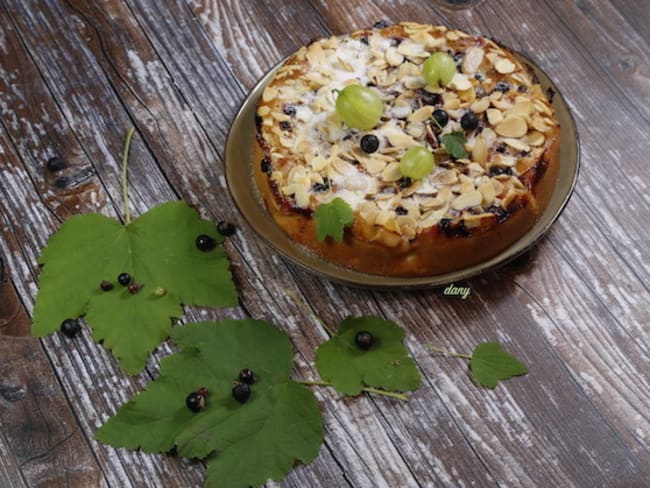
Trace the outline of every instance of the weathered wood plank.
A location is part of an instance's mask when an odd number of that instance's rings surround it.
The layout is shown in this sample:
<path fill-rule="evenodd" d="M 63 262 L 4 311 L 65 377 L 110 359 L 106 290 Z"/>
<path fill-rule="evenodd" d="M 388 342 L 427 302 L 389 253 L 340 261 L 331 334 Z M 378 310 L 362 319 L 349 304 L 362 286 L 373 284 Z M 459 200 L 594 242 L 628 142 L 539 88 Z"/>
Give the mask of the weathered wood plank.
<path fill-rule="evenodd" d="M 21 67 L 15 71 L 26 77 L 13 82 L 11 88 L 16 91 L 14 109 L 24 108 L 30 99 L 49 103 L 55 108 L 42 114 L 47 118 L 48 134 L 57 133 L 57 138 L 77 141 L 94 164 L 103 187 L 119 201 L 120 196 L 118 159 L 125 131 L 130 121 L 114 91 L 99 68 L 84 49 L 65 10 L 53 3 L 42 12 L 37 5 L 21 3 L 3 6 L 8 15 L 2 17 L 3 21 L 11 20 L 23 37 L 15 43 L 11 58 L 16 58 L 35 65 L 35 69 Z M 54 335 L 43 340 L 51 360 L 75 411 L 80 412 L 79 418 L 82 429 L 89 436 L 111 413 L 143 384 L 146 373 L 136 381 L 126 377 L 108 353 L 93 343 L 88 334 L 84 333 L 71 344 Z M 33 181 L 41 179 L 43 159 L 33 159 L 32 154 L 49 154 L 50 138 L 38 132 L 39 122 L 32 120 L 33 114 L 29 113 L 9 128 L 27 170 L 14 168 L 2 176 L 10 176 L 5 200 L 16 207 L 10 213 L 20 219 L 12 224 L 15 232 L 32 234 L 31 238 L 21 238 L 23 256 L 7 258 L 17 283 L 32 283 L 22 295 L 28 309 L 33 305 L 35 268 L 22 267 L 26 262 L 34 267 L 36 256 L 48 233 L 56 227 L 56 222 L 51 220 L 49 225 L 39 225 L 39 221 L 50 213 L 40 205 L 38 195 L 51 190 L 50 186 L 33 187 Z M 90 440 L 111 485 L 124 486 L 160 484 L 171 477 L 186 485 L 197 484 L 203 478 L 202 467 L 182 460 L 172 460 L 164 465 L 158 465 L 155 457 L 137 453 L 115 451 Z M 132 179 L 141 181 L 133 192 L 131 201 L 137 215 L 155 202 L 175 197 L 151 156 L 142 145 L 135 144 L 131 156 L 140 163 L 131 172 Z M 92 191 L 87 199 L 79 199 L 70 207 L 74 213 L 97 210 Z M 64 188 L 52 198 L 80 193 L 73 178 L 70 188 Z M 72 172 L 79 169 L 72 158 L 67 158 Z M 6 35 L 17 34 L 9 25 L 4 31 Z"/>
<path fill-rule="evenodd" d="M 316 320 L 286 295 L 291 290 L 331 325 L 350 314 L 380 315 L 395 320 L 409 330 L 408 344 L 423 372 L 426 382 L 407 404 L 378 398 L 341 399 L 329 388 L 317 391 L 325 413 L 326 442 L 316 463 L 292 471 L 283 486 L 393 486 L 493 484 L 544 486 L 637 485 L 650 477 L 648 405 L 650 401 L 647 317 L 650 232 L 636 223 L 648 219 L 643 114 L 647 107 L 635 107 L 632 100 L 647 97 L 645 38 L 640 5 L 613 1 L 621 16 L 608 5 L 596 12 L 594 1 L 565 4 L 525 2 L 485 3 L 470 11 L 443 11 L 419 2 L 240 1 L 136 2 L 131 0 L 40 4 L 5 0 L 0 6 L 0 103 L 3 113 L 0 148 L 15 153 L 10 166 L 0 159 L 0 250 L 15 281 L 15 289 L 27 312 L 33 305 L 36 255 L 50 232 L 69 214 L 97 210 L 113 216 L 121 214 L 118 157 L 125 128 L 133 123 L 139 129 L 130 160 L 134 213 L 179 194 L 214 219 L 226 218 L 242 224 L 226 192 L 220 161 L 229 122 L 245 93 L 264 71 L 311 38 L 364 27 L 384 18 L 441 22 L 493 36 L 529 53 L 554 77 L 576 113 L 583 142 L 583 173 L 575 197 L 558 224 L 530 258 L 533 264 L 520 263 L 470 282 L 473 290 L 468 302 L 445 299 L 438 292 L 380 293 L 350 289 L 314 277 L 273 255 L 244 225 L 227 245 L 242 298 L 242 307 L 228 311 L 189 309 L 187 320 L 251 315 L 272 321 L 290 334 L 297 349 L 296 378 L 314 379 L 313 350 L 327 336 Z M 110 356 L 84 333 L 75 342 L 54 336 L 42 343 L 78 418 L 79 430 L 57 449 L 67 452 L 98 425 L 157 371 L 159 358 L 172 350 L 166 344 L 152 357 L 147 372 L 135 379 L 125 377 Z M 199 484 L 203 468 L 195 463 L 110 449 L 87 440 L 103 472 L 99 482 L 117 486 L 152 486 L 162 483 Z M 434 344 L 467 353 L 478 341 L 498 339 L 529 364 L 532 373 L 489 392 L 471 384 L 461 360 L 435 357 L 424 345 Z M 47 456 L 26 463 L 29 478 L 55 476 Z M 0 461 L 0 477 L 24 484 L 16 460 Z M 52 155 L 63 155 L 70 163 L 63 173 L 50 174 L 42 166 Z M 26 323 L 12 319 L 0 333 L 24 333 Z M 0 438 L 0 454 L 13 449 L 13 442 Z M 572 16 L 572 30 L 557 18 Z M 637 31 L 621 37 L 630 25 Z"/>
<path fill-rule="evenodd" d="M 39 342 L 29 336 L 29 319 L 9 278 L 6 274 L 0 277 L 0 301 L 3 305 L 0 311 L 0 423 L 2 430 L 0 441 L 1 460 L 0 479 L 3 486 L 16 486 L 23 483 L 27 486 L 53 486 L 60 487 L 74 485 L 99 486 L 105 482 L 101 469 L 76 419 Z"/>

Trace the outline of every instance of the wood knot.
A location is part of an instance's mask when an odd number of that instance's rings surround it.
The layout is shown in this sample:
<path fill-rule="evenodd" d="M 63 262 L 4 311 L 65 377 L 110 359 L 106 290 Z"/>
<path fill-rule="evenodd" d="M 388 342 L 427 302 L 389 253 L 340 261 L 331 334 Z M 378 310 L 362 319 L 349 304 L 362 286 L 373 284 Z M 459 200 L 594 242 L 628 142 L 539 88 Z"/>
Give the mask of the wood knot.
<path fill-rule="evenodd" d="M 19 400 L 25 396 L 25 391 L 24 387 L 20 386 L 16 386 L 10 385 L 0 384 L 0 395 L 6 400 L 10 402 L 14 402 Z"/>

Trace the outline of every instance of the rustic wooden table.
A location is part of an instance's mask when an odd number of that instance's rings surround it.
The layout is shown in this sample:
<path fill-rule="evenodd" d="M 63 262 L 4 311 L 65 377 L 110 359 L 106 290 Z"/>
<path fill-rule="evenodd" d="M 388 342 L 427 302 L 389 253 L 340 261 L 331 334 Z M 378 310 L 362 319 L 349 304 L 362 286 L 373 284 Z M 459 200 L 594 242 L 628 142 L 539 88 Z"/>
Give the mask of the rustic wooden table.
<path fill-rule="evenodd" d="M 159 359 L 171 351 L 165 344 L 138 377 L 128 377 L 102 347 L 93 343 L 87 331 L 71 342 L 56 334 L 39 341 L 30 336 L 30 317 L 37 289 L 37 255 L 49 236 L 69 216 L 89 211 L 120 216 L 119 156 L 127 127 L 138 129 L 131 152 L 130 180 L 133 212 L 137 215 L 166 200 L 183 198 L 214 220 L 228 219 L 240 225 L 227 247 L 241 295 L 241 307 L 224 310 L 189 310 L 187 320 L 249 316 L 270 320 L 289 333 L 297 350 L 296 378 L 312 379 L 314 349 L 326 336 L 316 320 L 288 298 L 289 289 L 332 325 L 347 315 L 374 314 L 394 320 L 407 329 L 407 344 L 425 377 L 423 385 L 408 402 L 372 396 L 341 400 L 331 389 L 318 389 L 325 420 L 325 442 L 316 461 L 293 471 L 282 484 L 295 487 L 374 486 L 650 486 L 650 231 L 648 149 L 650 110 L 650 24 L 646 0 L 533 0 L 487 1 L 469 10 L 440 9 L 435 1 L 299 0 L 0 0 L 0 487 L 43 486 L 177 487 L 201 486 L 205 469 L 199 462 L 110 448 L 93 440 L 93 431 L 157 373 Z M 582 170 L 575 192 L 565 212 L 537 248 L 513 264 L 470 281 L 471 297 L 465 301 L 446 298 L 438 291 L 384 293 L 348 288 L 313 276 L 272 253 L 243 222 L 230 200 L 224 181 L 223 152 L 229 125 L 247 92 L 268 68 L 309 40 L 370 25 L 380 19 L 442 23 L 496 38 L 531 57 L 554 79 L 574 112 L 581 139 Z M 483 340 L 498 340 L 530 366 L 530 374 L 486 391 L 471 383 L 464 361 L 432 355 L 425 344 L 466 352 Z M 68 162 L 63 172 L 48 172 L 44 164 L 55 155 Z"/>

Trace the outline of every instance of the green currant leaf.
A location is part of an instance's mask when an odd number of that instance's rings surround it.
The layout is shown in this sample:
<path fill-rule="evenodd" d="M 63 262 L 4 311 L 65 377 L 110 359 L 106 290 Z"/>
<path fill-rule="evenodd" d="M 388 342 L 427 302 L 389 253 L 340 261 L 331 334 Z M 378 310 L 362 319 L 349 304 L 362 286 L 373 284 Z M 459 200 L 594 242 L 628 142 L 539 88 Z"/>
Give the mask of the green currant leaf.
<path fill-rule="evenodd" d="M 219 245 L 208 251 L 201 251 L 195 246 L 198 235 L 209 235 L 218 245 L 223 239 L 210 221 L 201 219 L 198 213 L 182 202 L 168 202 L 152 209 L 125 226 L 101 214 L 87 214 L 73 217 L 66 221 L 43 249 L 39 262 L 43 267 L 34 312 L 32 334 L 41 337 L 59 329 L 63 320 L 84 315 L 87 322 L 93 329 L 93 339 L 111 350 L 127 373 L 135 374 L 144 367 L 148 354 L 168 337 L 173 317 L 182 317 L 182 304 L 221 307 L 237 305 L 237 293 L 233 285 L 227 257 Z M 117 282 L 117 276 L 126 271 L 141 288 L 134 294 Z M 102 281 L 109 281 L 114 288 L 106 292 L 100 288 Z"/>
<path fill-rule="evenodd" d="M 351 225 L 354 221 L 354 212 L 348 203 L 338 197 L 329 202 L 318 206 L 315 212 L 315 218 L 317 238 L 321 242 L 325 240 L 328 235 L 336 241 L 340 243 L 343 239 L 343 232 L 345 227 Z"/>
<path fill-rule="evenodd" d="M 175 328 L 170 336 L 183 350 L 161 360 L 161 376 L 149 384 L 145 390 L 127 403 L 95 433 L 98 440 L 116 447 L 139 448 L 148 452 L 165 452 L 176 446 L 179 455 L 207 459 L 206 486 L 233 487 L 257 486 L 269 479 L 280 480 L 292 469 L 296 460 L 307 464 L 317 456 L 323 439 L 322 416 L 313 393 L 301 384 L 291 381 L 289 377 L 293 363 L 293 354 L 290 342 L 285 334 L 268 323 L 251 319 L 198 323 Z M 244 404 L 234 400 L 231 391 L 240 369 L 250 368 L 256 377 L 249 398 Z M 205 406 L 196 414 L 185 405 L 187 395 L 203 387 L 208 389 Z"/>
<path fill-rule="evenodd" d="M 515 376 L 524 375 L 528 373 L 527 367 L 512 355 L 504 351 L 500 348 L 500 344 L 492 342 L 487 342 L 478 345 L 473 352 L 470 361 L 470 368 L 475 379 L 480 385 L 490 388 L 495 388 L 498 382 L 502 380 L 506 380 Z"/>
<path fill-rule="evenodd" d="M 445 148 L 445 151 L 449 154 L 458 159 L 467 158 L 468 154 L 463 145 L 467 142 L 465 135 L 461 132 L 453 132 L 448 134 L 442 135 L 440 139 Z"/>
<path fill-rule="evenodd" d="M 401 328 L 393 322 L 374 317 L 360 317 L 358 318 L 348 318 L 340 324 L 337 334 L 321 345 L 316 352 L 316 366 L 322 379 L 332 384 L 335 389 L 346 395 L 357 395 L 366 387 L 381 388 L 388 391 L 406 391 L 418 389 L 420 382 L 420 375 L 415 363 L 402 343 L 405 334 Z M 368 332 L 372 335 L 372 343 L 367 350 L 360 348 L 355 340 L 358 333 L 363 331 Z"/>

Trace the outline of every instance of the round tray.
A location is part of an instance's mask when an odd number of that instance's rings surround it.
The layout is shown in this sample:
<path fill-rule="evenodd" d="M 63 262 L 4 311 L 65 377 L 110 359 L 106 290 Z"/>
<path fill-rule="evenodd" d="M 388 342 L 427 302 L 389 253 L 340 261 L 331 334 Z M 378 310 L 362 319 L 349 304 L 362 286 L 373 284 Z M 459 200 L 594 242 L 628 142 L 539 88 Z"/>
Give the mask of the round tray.
<path fill-rule="evenodd" d="M 554 92 L 552 100 L 560 125 L 560 167 L 555 189 L 547 208 L 533 227 L 517 241 L 497 255 L 485 261 L 460 270 L 431 276 L 409 277 L 394 277 L 369 274 L 346 268 L 324 259 L 309 249 L 291 240 L 274 221 L 267 210 L 254 180 L 253 171 L 252 151 L 256 129 L 255 124 L 256 105 L 265 87 L 283 62 L 279 63 L 260 80 L 245 99 L 232 124 L 227 138 L 225 152 L 225 165 L 227 184 L 234 201 L 249 225 L 273 248 L 288 259 L 306 269 L 323 277 L 351 285 L 384 289 L 436 287 L 463 280 L 493 270 L 520 255 L 533 246 L 548 230 L 564 209 L 575 186 L 579 168 L 579 143 L 575 123 L 564 99 L 548 76 L 534 63 L 523 55 L 516 53 L 519 59 L 533 69 L 543 89 Z"/>

